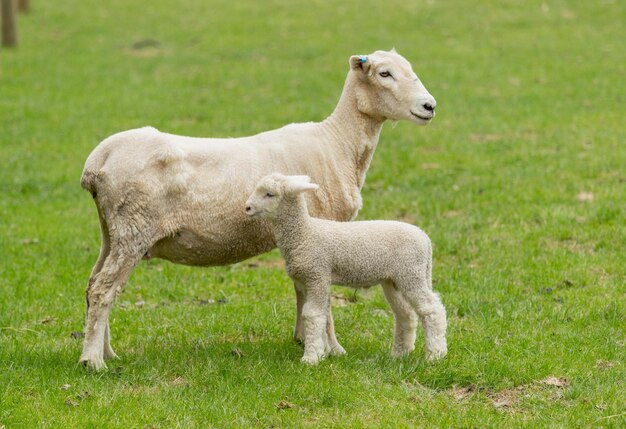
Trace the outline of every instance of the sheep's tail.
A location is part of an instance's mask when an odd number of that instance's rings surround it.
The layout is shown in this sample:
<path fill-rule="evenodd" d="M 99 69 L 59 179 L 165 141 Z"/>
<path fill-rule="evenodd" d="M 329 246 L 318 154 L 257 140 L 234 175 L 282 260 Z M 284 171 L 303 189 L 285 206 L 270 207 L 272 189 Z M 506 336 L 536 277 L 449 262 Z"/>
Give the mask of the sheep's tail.
<path fill-rule="evenodd" d="M 92 193 L 93 194 L 96 190 L 96 175 L 94 172 L 90 171 L 84 171 L 81 177 L 80 182 L 81 187 L 86 190 Z"/>

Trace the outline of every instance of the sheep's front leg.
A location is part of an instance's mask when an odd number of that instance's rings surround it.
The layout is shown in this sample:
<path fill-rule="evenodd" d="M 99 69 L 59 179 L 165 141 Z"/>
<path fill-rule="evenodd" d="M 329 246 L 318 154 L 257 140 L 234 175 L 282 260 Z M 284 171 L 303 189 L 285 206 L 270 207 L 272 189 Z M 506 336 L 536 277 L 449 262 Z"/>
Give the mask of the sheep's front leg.
<path fill-rule="evenodd" d="M 305 299 L 302 310 L 305 339 L 304 355 L 302 358 L 302 362 L 313 365 L 316 364 L 327 355 L 330 351 L 328 340 L 327 328 L 330 299 L 330 284 L 325 282 L 317 282 L 306 285 L 306 290 Z"/>

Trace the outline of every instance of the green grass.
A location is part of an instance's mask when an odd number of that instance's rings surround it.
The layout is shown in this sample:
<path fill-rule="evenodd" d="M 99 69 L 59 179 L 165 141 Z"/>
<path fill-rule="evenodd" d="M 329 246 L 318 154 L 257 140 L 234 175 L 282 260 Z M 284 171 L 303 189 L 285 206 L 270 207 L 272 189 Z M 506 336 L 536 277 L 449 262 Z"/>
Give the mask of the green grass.
<path fill-rule="evenodd" d="M 455 427 L 624 427 L 626 423 L 625 299 L 626 289 L 626 107 L 625 2 L 616 1 L 342 1 L 93 1 L 33 2 L 32 14 L 19 16 L 20 48 L 0 52 L 0 427 Z M 302 349 L 291 341 L 295 302 L 289 279 L 277 265 L 277 252 L 228 267 L 200 269 L 153 261 L 139 265 L 112 313 L 113 346 L 121 357 L 104 373 L 90 374 L 77 365 L 82 341 L 70 335 L 83 327 L 85 284 L 99 249 L 99 228 L 91 197 L 78 186 L 84 159 L 100 140 L 116 131 L 149 124 L 165 131 L 197 136 L 243 136 L 297 121 L 320 120 L 331 112 L 340 94 L 349 55 L 394 47 L 407 57 L 438 102 L 438 116 L 430 127 L 386 126 L 366 182 L 361 219 L 404 219 L 425 228 L 435 245 L 434 280 L 449 313 L 449 357 L 437 364 L 424 363 L 421 332 L 415 353 L 399 362 L 390 359 L 393 320 L 379 288 L 355 294 L 346 288 L 334 290 L 357 301 L 334 309 L 338 337 L 349 354 L 310 368 L 299 363 Z M 549 375 L 567 379 L 561 387 L 544 383 Z M 581 192 L 593 193 L 593 201 L 579 201 Z"/>

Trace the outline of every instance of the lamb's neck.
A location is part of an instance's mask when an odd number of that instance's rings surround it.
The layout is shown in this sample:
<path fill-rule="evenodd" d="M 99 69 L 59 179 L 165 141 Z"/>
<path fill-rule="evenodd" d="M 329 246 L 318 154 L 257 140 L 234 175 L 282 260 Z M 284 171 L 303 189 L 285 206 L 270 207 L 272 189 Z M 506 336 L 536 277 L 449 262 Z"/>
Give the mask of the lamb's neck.
<path fill-rule="evenodd" d="M 278 246 L 283 253 L 288 252 L 304 241 L 304 239 L 308 232 L 311 218 L 308 213 L 305 199 L 303 195 L 299 195 L 295 198 L 284 198 L 280 206 L 275 219 L 272 220 L 276 241 Z"/>
<path fill-rule="evenodd" d="M 359 82 L 357 77 L 350 72 L 346 80 L 341 97 L 334 111 L 321 125 L 334 136 L 334 140 L 340 145 L 337 149 L 338 156 L 343 156 L 354 169 L 355 184 L 361 189 L 365 180 L 365 176 L 378 143 L 380 134 L 385 118 L 381 117 L 373 117 L 360 110 L 357 95 Z"/>

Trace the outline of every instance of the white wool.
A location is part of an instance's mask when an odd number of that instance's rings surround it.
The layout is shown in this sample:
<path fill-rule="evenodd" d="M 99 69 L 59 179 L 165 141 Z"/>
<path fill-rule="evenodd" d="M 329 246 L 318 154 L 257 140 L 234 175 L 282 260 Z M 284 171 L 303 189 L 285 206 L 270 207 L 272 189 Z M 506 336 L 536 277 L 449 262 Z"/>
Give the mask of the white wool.
<path fill-rule="evenodd" d="M 438 295 L 433 292 L 431 279 L 432 249 L 430 238 L 420 229 L 407 223 L 391 221 L 338 222 L 309 216 L 303 192 L 318 189 L 307 177 L 283 175 L 276 173 L 262 178 L 246 203 L 246 212 L 249 216 L 271 220 L 278 247 L 286 262 L 286 270 L 303 295 L 302 318 L 305 350 L 302 361 L 313 365 L 327 355 L 345 353 L 331 330 L 330 289 L 331 284 L 360 288 L 381 284 L 394 313 L 396 322 L 393 355 L 400 356 L 411 352 L 414 348 L 417 317 L 421 320 L 425 335 L 426 358 L 430 360 L 441 358 L 447 354 L 446 333 L 446 313 Z"/>

